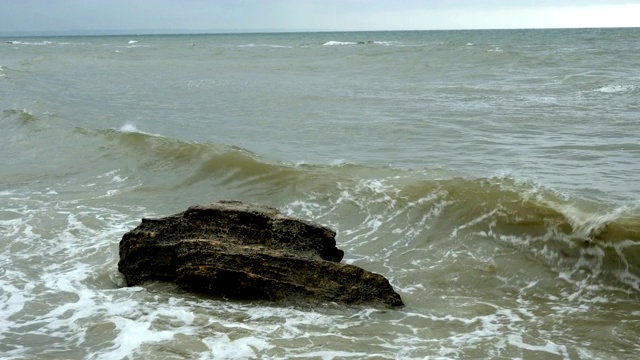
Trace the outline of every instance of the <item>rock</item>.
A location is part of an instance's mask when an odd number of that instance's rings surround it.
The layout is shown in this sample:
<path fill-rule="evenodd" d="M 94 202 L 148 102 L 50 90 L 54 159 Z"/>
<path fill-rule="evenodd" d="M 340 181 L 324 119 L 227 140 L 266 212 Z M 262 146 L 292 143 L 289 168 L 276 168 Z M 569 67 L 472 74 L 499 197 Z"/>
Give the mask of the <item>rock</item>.
<path fill-rule="evenodd" d="M 403 305 L 402 300 L 383 276 L 352 265 L 340 263 L 345 253 L 336 247 L 335 232 L 327 227 L 286 216 L 274 208 L 235 201 L 222 201 L 204 206 L 194 206 L 181 213 L 158 219 L 143 219 L 140 225 L 123 236 L 119 248 L 120 258 L 118 269 L 124 275 L 128 286 L 138 285 L 148 280 L 173 281 L 186 290 L 239 299 L 294 300 L 338 302 L 349 304 L 382 304 L 396 306 Z"/>

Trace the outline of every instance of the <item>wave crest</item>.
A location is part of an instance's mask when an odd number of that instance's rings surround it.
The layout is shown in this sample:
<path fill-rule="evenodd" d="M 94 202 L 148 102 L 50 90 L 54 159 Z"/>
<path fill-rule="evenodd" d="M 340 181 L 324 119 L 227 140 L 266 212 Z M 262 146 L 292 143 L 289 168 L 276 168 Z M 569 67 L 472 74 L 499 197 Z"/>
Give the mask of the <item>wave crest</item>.
<path fill-rule="evenodd" d="M 346 161 L 335 164 L 288 164 L 271 162 L 245 149 L 227 145 L 183 141 L 163 136 L 134 131 L 128 129 L 88 131 L 90 135 L 101 137 L 103 156 L 128 159 L 136 174 L 121 175 L 142 177 L 147 184 L 159 184 L 184 200 L 202 193 L 213 192 L 220 198 L 233 197 L 268 203 L 292 214 L 306 217 L 338 229 L 342 243 L 350 253 L 369 254 L 378 258 L 402 258 L 399 254 L 411 249 L 424 249 L 432 246 L 450 248 L 454 243 L 469 246 L 482 242 L 512 249 L 535 257 L 557 271 L 586 267 L 598 274 L 613 274 L 632 286 L 640 289 L 640 207 L 636 204 L 609 204 L 567 195 L 541 185 L 532 180 L 520 179 L 510 174 L 487 178 L 472 178 L 451 175 L 436 169 L 405 170 L 388 167 L 363 166 Z"/>

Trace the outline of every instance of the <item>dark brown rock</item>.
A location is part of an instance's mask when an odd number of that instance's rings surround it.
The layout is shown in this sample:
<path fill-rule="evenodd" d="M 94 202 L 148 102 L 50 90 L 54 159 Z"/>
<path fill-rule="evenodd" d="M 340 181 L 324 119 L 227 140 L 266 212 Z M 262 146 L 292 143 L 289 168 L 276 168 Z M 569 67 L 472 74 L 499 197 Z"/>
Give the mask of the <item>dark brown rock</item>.
<path fill-rule="evenodd" d="M 117 267 L 124 275 L 129 286 L 138 285 L 147 280 L 174 281 L 184 289 L 232 298 L 277 300 L 290 299 L 329 301 L 352 304 L 377 303 L 395 306 L 402 305 L 401 298 L 382 275 L 372 273 L 355 266 L 339 263 L 343 256 L 342 250 L 336 248 L 335 232 L 328 228 L 309 222 L 289 217 L 270 207 L 233 201 L 222 201 L 209 205 L 191 207 L 182 213 L 158 219 L 143 219 L 139 226 L 124 235 L 120 244 L 120 260 Z"/>

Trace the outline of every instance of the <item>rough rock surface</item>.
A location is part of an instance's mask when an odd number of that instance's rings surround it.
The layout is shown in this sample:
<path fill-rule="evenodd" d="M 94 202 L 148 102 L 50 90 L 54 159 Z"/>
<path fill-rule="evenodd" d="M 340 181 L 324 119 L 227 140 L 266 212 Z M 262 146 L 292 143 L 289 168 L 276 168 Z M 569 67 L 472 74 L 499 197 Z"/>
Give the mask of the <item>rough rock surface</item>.
<path fill-rule="evenodd" d="M 286 300 L 291 299 L 325 301 L 353 304 L 375 303 L 396 306 L 402 305 L 402 300 L 383 276 L 352 265 L 340 264 L 344 252 L 336 247 L 335 232 L 328 228 L 309 222 L 289 217 L 270 207 L 234 201 L 222 201 L 208 205 L 191 207 L 182 213 L 158 219 L 143 219 L 140 225 L 123 236 L 119 248 L 120 258 L 118 269 L 124 275 L 129 286 L 138 285 L 147 280 L 173 281 L 186 290 L 208 293 L 214 295 L 240 299 Z"/>

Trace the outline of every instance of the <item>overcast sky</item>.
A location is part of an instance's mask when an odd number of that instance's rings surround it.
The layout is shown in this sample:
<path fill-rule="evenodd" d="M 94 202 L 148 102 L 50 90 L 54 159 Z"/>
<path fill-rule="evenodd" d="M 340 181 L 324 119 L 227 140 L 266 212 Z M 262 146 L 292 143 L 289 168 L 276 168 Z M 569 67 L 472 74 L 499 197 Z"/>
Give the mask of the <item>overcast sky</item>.
<path fill-rule="evenodd" d="M 145 29 L 193 31 L 223 30 L 227 31 L 266 30 L 282 31 L 329 30 L 349 31 L 360 30 L 400 30 L 530 28 L 601 27 L 640 27 L 640 1 L 603 0 L 379 0 L 0 0 L 0 33 L 15 32 L 126 30 L 136 31 Z"/>

